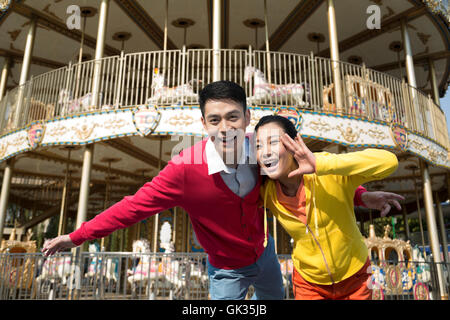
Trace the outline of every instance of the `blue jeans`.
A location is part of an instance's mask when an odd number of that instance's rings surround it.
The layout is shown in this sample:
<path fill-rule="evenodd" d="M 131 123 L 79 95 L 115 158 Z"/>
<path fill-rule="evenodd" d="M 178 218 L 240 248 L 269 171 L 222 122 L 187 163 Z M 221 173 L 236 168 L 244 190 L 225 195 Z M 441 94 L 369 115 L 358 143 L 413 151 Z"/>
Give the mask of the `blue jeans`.
<path fill-rule="evenodd" d="M 278 259 L 274 249 L 274 239 L 270 236 L 268 240 L 268 244 L 260 258 L 253 264 L 242 268 L 231 270 L 219 269 L 214 267 L 207 261 L 209 281 L 209 287 L 210 295 L 212 300 L 244 300 L 250 286 L 252 284 L 255 289 L 255 293 L 251 300 L 280 300 L 284 298 L 284 289 L 280 267 Z"/>

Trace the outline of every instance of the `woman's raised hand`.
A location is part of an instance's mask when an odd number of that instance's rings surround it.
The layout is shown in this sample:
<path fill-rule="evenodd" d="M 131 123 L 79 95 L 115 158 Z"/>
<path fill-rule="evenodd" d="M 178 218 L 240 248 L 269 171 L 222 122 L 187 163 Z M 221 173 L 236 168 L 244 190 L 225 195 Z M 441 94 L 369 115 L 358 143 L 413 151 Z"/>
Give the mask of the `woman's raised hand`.
<path fill-rule="evenodd" d="M 305 174 L 310 174 L 316 172 L 316 159 L 313 153 L 309 149 L 304 142 L 299 133 L 294 141 L 288 134 L 286 134 L 280 137 L 283 144 L 288 151 L 292 153 L 300 168 L 289 173 L 288 178 L 291 178 L 295 176 L 301 176 Z"/>

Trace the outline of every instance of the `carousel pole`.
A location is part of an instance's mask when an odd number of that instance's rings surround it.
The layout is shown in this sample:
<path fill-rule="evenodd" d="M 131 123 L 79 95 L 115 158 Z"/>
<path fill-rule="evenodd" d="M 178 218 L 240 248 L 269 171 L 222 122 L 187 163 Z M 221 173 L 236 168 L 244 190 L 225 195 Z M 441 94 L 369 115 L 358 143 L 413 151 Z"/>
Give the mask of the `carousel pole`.
<path fill-rule="evenodd" d="M 428 234 L 431 248 L 433 256 L 433 260 L 436 265 L 436 267 L 441 297 L 442 300 L 448 300 L 448 295 L 446 290 L 442 267 L 441 263 L 442 263 L 440 255 L 440 248 L 433 203 L 431 180 L 428 169 L 428 165 L 420 159 L 420 164 L 423 182 L 424 201 L 425 203 L 426 214 L 428 229 Z"/>
<path fill-rule="evenodd" d="M 434 101 L 437 106 L 440 106 L 440 102 L 439 91 L 437 83 L 436 71 L 434 61 L 431 59 L 428 60 L 430 71 L 431 85 L 433 93 L 433 97 Z"/>
<path fill-rule="evenodd" d="M 100 12 L 98 28 L 94 71 L 92 89 L 92 99 L 91 104 L 97 107 L 99 100 L 99 92 L 101 76 L 101 58 L 103 57 L 108 13 L 109 0 L 102 0 L 100 6 Z M 86 221 L 87 216 L 90 182 L 94 148 L 94 144 L 88 144 L 85 148 L 83 156 L 83 163 L 77 214 L 76 229 L 80 228 L 82 223 Z M 72 273 L 75 277 L 75 297 L 72 289 L 70 299 L 78 299 L 81 288 L 81 257 L 82 247 L 77 247 L 72 250 L 73 257 L 75 262 L 73 266 L 74 269 Z"/>
<path fill-rule="evenodd" d="M 156 254 L 158 247 L 158 238 L 159 218 L 159 213 L 154 216 L 154 231 L 153 248 L 153 252 L 155 252 Z M 158 166 L 159 172 L 161 171 L 162 167 L 162 155 L 163 139 L 161 136 L 160 138 L 159 153 Z"/>
<path fill-rule="evenodd" d="M 65 217 L 67 209 L 67 195 L 69 179 L 69 172 L 70 166 L 71 152 L 72 150 L 69 146 L 68 151 L 68 159 L 66 165 L 66 169 L 64 182 L 62 198 L 60 212 L 60 216 L 58 228 L 58 236 L 60 236 L 65 233 L 64 227 L 65 223 Z"/>
<path fill-rule="evenodd" d="M 220 64 L 221 52 L 220 53 L 221 45 L 221 16 L 222 0 L 213 0 L 213 76 L 212 81 L 219 81 L 221 76 L 220 72 L 221 62 Z"/>
<path fill-rule="evenodd" d="M 438 192 L 435 192 L 435 200 L 437 209 L 439 225 L 442 239 L 442 245 L 443 249 L 442 249 L 444 260 L 444 261 L 447 265 L 449 262 L 448 244 L 447 240 L 447 236 L 444 219 L 443 216 L 443 212 L 441 203 Z"/>
<path fill-rule="evenodd" d="M 80 45 L 78 61 L 77 68 L 77 73 L 75 93 L 75 98 L 78 97 L 80 83 L 81 75 L 81 66 L 83 53 L 83 49 L 85 36 L 85 31 L 87 19 L 87 15 L 84 15 L 83 18 L 83 23 L 81 40 Z"/>
<path fill-rule="evenodd" d="M 401 30 L 405 55 L 406 72 L 408 80 L 408 82 L 411 86 L 415 88 L 417 87 L 414 66 L 412 50 L 409 34 L 405 20 L 402 20 L 401 25 Z"/>
<path fill-rule="evenodd" d="M 405 206 L 403 206 L 403 210 L 402 210 L 404 225 L 405 229 L 406 241 L 410 240 L 410 231 L 407 216 L 407 211 Z"/>
<path fill-rule="evenodd" d="M 422 216 L 420 203 L 418 189 L 417 190 L 417 185 L 415 177 L 415 170 L 413 169 L 414 182 L 415 188 L 416 202 L 418 214 L 420 231 L 421 233 L 422 246 L 423 252 L 424 257 L 426 258 L 425 241 L 423 226 Z"/>
<path fill-rule="evenodd" d="M 165 77 L 166 67 L 166 62 L 167 56 L 166 58 L 167 52 L 168 32 L 168 17 L 169 5 L 168 0 L 166 0 L 165 7 L 165 11 L 164 30 L 164 38 L 163 49 L 164 53 L 163 58 L 163 68 L 162 73 Z"/>
<path fill-rule="evenodd" d="M 12 177 L 12 173 L 14 164 L 14 159 L 6 160 L 6 166 L 4 170 L 3 176 L 3 180 L 2 185 L 0 197 L 0 243 L 3 236 L 4 225 L 6 218 L 7 208 L 9 196 Z"/>
<path fill-rule="evenodd" d="M 271 66 L 270 49 L 269 40 L 268 23 L 267 4 L 267 0 L 264 0 L 264 17 L 265 29 L 266 47 L 266 51 L 267 59 L 266 57 L 267 63 L 267 72 L 268 82 L 271 83 Z"/>
<path fill-rule="evenodd" d="M 27 36 L 26 43 L 22 65 L 21 74 L 19 84 L 19 88 L 14 123 L 16 129 L 19 125 L 20 117 L 22 113 L 24 96 L 24 86 L 28 78 L 30 67 L 31 62 L 31 58 L 34 46 L 35 38 L 36 34 L 37 22 L 36 18 L 32 18 L 30 21 L 30 25 Z"/>
<path fill-rule="evenodd" d="M 1 78 L 0 83 L 0 101 L 1 101 L 6 92 L 7 80 L 8 80 L 11 62 L 12 61 L 10 57 L 6 57 L 4 63 L 2 70 Z"/>
<path fill-rule="evenodd" d="M 340 69 L 339 44 L 337 33 L 336 19 L 335 12 L 334 0 L 328 0 L 328 23 L 330 42 L 331 63 L 332 73 L 334 85 L 336 109 L 338 113 L 342 113 L 344 110 L 341 79 L 340 75 L 341 73 Z"/>

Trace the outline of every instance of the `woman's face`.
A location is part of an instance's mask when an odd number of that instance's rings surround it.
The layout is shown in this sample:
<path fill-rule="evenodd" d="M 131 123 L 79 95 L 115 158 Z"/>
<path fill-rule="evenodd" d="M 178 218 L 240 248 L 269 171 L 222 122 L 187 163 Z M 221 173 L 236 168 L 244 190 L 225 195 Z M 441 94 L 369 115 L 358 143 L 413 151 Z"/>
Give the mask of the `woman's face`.
<path fill-rule="evenodd" d="M 262 170 L 262 174 L 266 175 L 271 179 L 276 180 L 282 177 L 287 177 L 290 172 L 295 168 L 295 161 L 292 155 L 285 147 L 281 140 L 281 136 L 285 134 L 284 129 L 276 123 L 271 122 L 260 127 L 259 128 L 256 135 L 256 152 L 257 160 Z"/>

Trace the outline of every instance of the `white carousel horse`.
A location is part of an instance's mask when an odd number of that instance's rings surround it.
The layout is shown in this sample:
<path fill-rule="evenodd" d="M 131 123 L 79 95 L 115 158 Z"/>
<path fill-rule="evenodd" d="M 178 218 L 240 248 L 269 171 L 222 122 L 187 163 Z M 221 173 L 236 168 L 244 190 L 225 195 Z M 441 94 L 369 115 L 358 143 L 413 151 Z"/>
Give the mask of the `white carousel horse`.
<path fill-rule="evenodd" d="M 413 263 L 416 263 L 416 267 L 417 277 L 419 281 L 424 282 L 428 282 L 432 279 L 431 278 L 430 268 L 425 259 L 422 253 L 419 248 L 415 246 L 412 251 L 413 255 L 412 259 Z"/>
<path fill-rule="evenodd" d="M 118 272 L 117 270 L 119 262 L 118 258 L 107 258 L 109 257 L 104 258 L 106 260 L 106 264 L 103 263 L 103 255 L 99 257 L 96 253 L 100 251 L 100 247 L 97 243 L 89 244 L 89 252 L 91 252 L 90 256 L 91 258 L 87 273 L 84 275 L 89 278 L 100 277 L 101 271 L 103 267 L 103 275 L 108 282 L 113 281 L 113 283 L 117 283 L 118 279 Z"/>
<path fill-rule="evenodd" d="M 36 280 L 39 283 L 45 280 L 54 280 L 56 279 L 61 280 L 62 284 L 65 285 L 69 276 L 71 275 L 71 265 L 72 260 L 71 256 L 59 256 L 54 257 L 49 257 L 45 259 L 42 265 L 41 271 Z"/>
<path fill-rule="evenodd" d="M 181 86 L 171 87 L 167 86 L 165 77 L 160 73 L 158 68 L 155 68 L 153 72 L 153 79 L 151 87 L 154 92 L 153 96 L 149 98 L 147 102 L 151 104 L 162 103 L 174 103 L 178 102 L 183 98 L 187 102 L 192 102 L 198 100 L 198 95 L 194 91 L 193 86 L 194 82 L 201 83 L 201 80 L 194 79 L 185 84 L 179 85 Z"/>
<path fill-rule="evenodd" d="M 77 99 L 73 98 L 72 92 L 66 89 L 62 89 L 59 94 L 58 105 L 62 106 L 61 107 L 61 116 L 65 116 L 81 112 L 87 112 L 92 111 L 95 109 L 92 105 L 92 93 L 89 93 Z M 103 111 L 108 110 L 112 110 L 115 108 L 114 106 L 105 104 L 101 108 Z M 101 101 L 102 97 L 102 93 L 99 93 L 99 100 Z"/>
<path fill-rule="evenodd" d="M 156 286 L 159 288 L 167 288 L 166 278 L 162 263 L 158 262 L 149 255 L 150 251 L 150 246 L 148 241 L 144 239 L 133 241 L 133 251 L 139 259 L 138 265 L 127 271 L 128 276 L 127 280 L 131 287 L 134 296 L 137 288 L 146 286 L 146 290 L 150 287 L 151 291 Z"/>
<path fill-rule="evenodd" d="M 288 101 L 296 102 L 301 107 L 307 107 L 309 98 L 309 88 L 307 84 L 302 84 L 294 83 L 283 85 L 279 85 L 268 83 L 263 72 L 256 68 L 255 67 L 247 66 L 244 72 L 244 81 L 249 82 L 254 75 L 254 84 L 253 95 L 248 98 L 248 103 L 260 103 L 264 101 L 269 101 L 270 98 L 280 101 L 290 102 Z"/>

